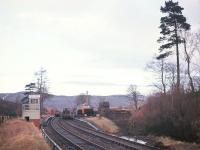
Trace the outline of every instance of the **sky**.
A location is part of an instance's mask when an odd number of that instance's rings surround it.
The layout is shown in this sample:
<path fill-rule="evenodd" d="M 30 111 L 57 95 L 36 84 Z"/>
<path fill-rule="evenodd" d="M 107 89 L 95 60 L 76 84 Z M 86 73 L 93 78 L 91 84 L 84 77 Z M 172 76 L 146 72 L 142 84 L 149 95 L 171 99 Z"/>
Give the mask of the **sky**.
<path fill-rule="evenodd" d="M 0 93 L 7 92 L 14 92 L 23 91 L 26 84 L 35 81 L 34 73 L 42 67 L 47 70 L 49 87 L 49 92 L 53 94 L 64 95 L 76 95 L 88 91 L 92 95 L 103 95 L 126 94 L 128 86 L 131 84 L 137 85 L 140 92 L 146 94 L 151 93 L 153 77 L 145 68 L 146 64 L 151 60 L 154 54 L 158 52 L 158 46 L 157 41 L 160 31 L 158 27 L 160 23 L 160 7 L 165 2 L 161 0 L 61 0 L 0 0 L 0 82 Z M 200 28 L 200 0 L 179 0 L 179 4 L 186 9 L 183 12 L 194 30 Z"/>

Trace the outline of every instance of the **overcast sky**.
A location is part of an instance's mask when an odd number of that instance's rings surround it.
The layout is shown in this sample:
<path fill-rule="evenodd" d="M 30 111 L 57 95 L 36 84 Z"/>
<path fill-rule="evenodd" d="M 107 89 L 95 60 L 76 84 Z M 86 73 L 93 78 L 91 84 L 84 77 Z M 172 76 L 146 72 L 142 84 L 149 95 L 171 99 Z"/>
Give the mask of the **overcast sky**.
<path fill-rule="evenodd" d="M 76 95 L 84 92 L 88 90 L 90 94 L 95 95 L 126 94 L 126 90 L 129 84 L 137 84 L 141 93 L 149 93 L 152 89 L 151 85 L 153 78 L 145 69 L 146 64 L 158 50 L 158 45 L 156 42 L 159 36 L 159 26 L 161 14 L 160 7 L 164 1 L 160 0 L 64 0 L 0 0 L 0 82 L 0 92 L 13 92 L 22 91 L 27 83 L 34 82 L 34 73 L 42 67 L 48 71 L 48 76 L 50 87 L 50 92 L 54 94 L 71 95 Z M 194 30 L 200 27 L 200 0 L 179 0 L 181 6 L 185 8 L 183 12 Z"/>

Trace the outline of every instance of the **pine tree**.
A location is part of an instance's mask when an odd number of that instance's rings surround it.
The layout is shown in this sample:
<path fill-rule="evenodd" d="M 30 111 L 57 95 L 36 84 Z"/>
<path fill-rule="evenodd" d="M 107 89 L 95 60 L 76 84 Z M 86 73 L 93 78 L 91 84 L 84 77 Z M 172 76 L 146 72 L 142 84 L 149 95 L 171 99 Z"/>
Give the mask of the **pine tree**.
<path fill-rule="evenodd" d="M 158 39 L 159 44 L 160 43 L 162 43 L 162 44 L 159 49 L 161 53 L 162 52 L 165 51 L 166 53 L 170 52 L 169 48 L 170 49 L 175 46 L 176 48 L 176 52 L 177 70 L 177 90 L 181 89 L 180 88 L 180 73 L 179 54 L 179 44 L 182 43 L 183 43 L 183 39 L 180 37 L 179 33 L 183 31 L 186 31 L 190 29 L 190 24 L 186 23 L 186 19 L 182 14 L 182 10 L 185 8 L 180 7 L 178 3 L 179 2 L 174 2 L 171 0 L 168 1 L 165 1 L 165 5 L 163 8 L 161 5 L 161 9 L 160 9 L 163 14 L 167 14 L 165 15 L 167 16 L 161 17 L 160 21 L 161 25 L 160 26 L 161 32 L 159 33 L 163 35 Z M 166 50 L 167 49 L 169 50 Z"/>

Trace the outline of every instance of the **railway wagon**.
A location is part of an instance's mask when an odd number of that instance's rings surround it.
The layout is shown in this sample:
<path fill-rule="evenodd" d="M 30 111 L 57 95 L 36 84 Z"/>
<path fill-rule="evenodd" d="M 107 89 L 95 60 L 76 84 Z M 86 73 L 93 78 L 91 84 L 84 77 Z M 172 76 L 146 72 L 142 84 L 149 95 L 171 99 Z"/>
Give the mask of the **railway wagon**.
<path fill-rule="evenodd" d="M 55 112 L 55 117 L 60 117 L 61 115 L 62 114 L 58 111 Z"/>
<path fill-rule="evenodd" d="M 92 107 L 88 105 L 82 105 L 78 107 L 77 106 L 76 115 L 77 117 L 81 117 L 94 116 L 95 115 L 94 111 Z"/>
<path fill-rule="evenodd" d="M 73 113 L 69 110 L 66 108 L 64 108 L 62 114 L 62 118 L 65 119 L 73 119 L 74 117 Z"/>

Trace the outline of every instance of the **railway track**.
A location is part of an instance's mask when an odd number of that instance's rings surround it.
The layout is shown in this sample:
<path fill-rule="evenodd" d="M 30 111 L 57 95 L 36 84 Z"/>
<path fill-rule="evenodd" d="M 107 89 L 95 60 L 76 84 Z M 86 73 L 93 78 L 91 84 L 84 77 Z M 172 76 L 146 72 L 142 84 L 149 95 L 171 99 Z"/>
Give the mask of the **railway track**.
<path fill-rule="evenodd" d="M 108 135 L 108 133 L 106 133 L 103 131 L 99 129 L 97 131 L 97 129 L 92 127 L 85 122 L 87 121 L 84 121 L 84 122 L 78 119 L 73 119 L 75 120 L 71 121 L 71 123 L 78 126 L 82 128 L 86 128 L 90 130 L 95 130 L 93 131 L 99 132 L 103 134 Z M 153 140 L 151 140 L 147 137 L 142 136 L 140 137 L 136 137 L 137 139 L 145 141 L 148 141 L 147 144 L 144 144 L 153 149 L 160 149 L 153 146 L 153 145 L 156 143 L 151 141 Z M 117 135 L 110 134 L 109 135 L 114 137 L 114 138 L 118 139 L 120 138 L 115 136 Z M 127 142 L 127 140 L 122 138 L 119 139 L 122 141 L 123 143 L 123 141 Z M 137 142 L 131 141 L 131 143 L 135 142 L 133 143 L 138 144 Z"/>
<path fill-rule="evenodd" d="M 70 139 L 63 136 L 57 131 L 51 121 L 51 118 L 48 122 L 48 127 L 45 127 L 43 128 L 47 134 L 47 135 L 51 137 L 51 139 L 61 147 L 61 149 L 66 150 L 64 149 L 69 150 L 81 150 L 83 149 L 79 148 L 79 146 L 74 144 Z"/>
<path fill-rule="evenodd" d="M 125 148 L 121 146 L 116 143 L 113 143 L 109 141 L 106 139 L 102 139 L 102 138 L 92 134 L 83 132 L 80 130 L 78 130 L 74 128 L 73 127 L 66 124 L 62 122 L 64 120 L 58 120 L 58 124 L 63 127 L 63 129 L 67 130 L 71 132 L 73 132 L 73 134 L 75 134 L 84 139 L 87 139 L 92 142 L 98 145 L 100 145 L 104 148 L 102 149 L 111 150 L 113 149 L 118 150 L 125 150 Z"/>
<path fill-rule="evenodd" d="M 82 124 L 77 122 L 78 121 L 68 121 L 59 119 L 59 124 L 65 128 L 72 130 L 73 130 L 77 133 L 75 134 L 81 134 L 88 137 L 85 137 L 92 140 L 103 142 L 102 143 L 102 145 L 110 145 L 108 146 L 104 146 L 108 148 L 106 149 L 121 150 L 129 149 L 138 150 L 155 150 L 159 149 L 155 147 L 150 145 L 145 145 L 138 143 L 134 142 L 119 138 L 119 137 L 108 134 L 105 133 L 101 131 L 97 131 L 94 129 L 89 128 L 86 126 Z"/>
<path fill-rule="evenodd" d="M 48 135 L 49 134 L 52 138 L 53 136 L 55 141 L 62 149 L 79 150 L 150 150 L 159 149 L 152 146 L 139 144 L 137 143 L 131 142 L 105 133 L 101 131 L 97 131 L 80 122 L 74 121 L 69 121 L 63 120 L 59 118 L 54 118 L 49 121 L 47 128 L 45 129 Z"/>
<path fill-rule="evenodd" d="M 98 144 L 94 143 L 91 141 L 73 133 L 72 131 L 65 129 L 58 123 L 58 118 L 53 118 L 50 122 L 48 126 L 48 128 L 52 129 L 54 133 L 53 137 L 54 136 L 56 136 L 56 141 L 55 142 L 59 145 L 61 145 L 62 149 L 71 150 L 107 150 L 107 149 Z M 59 139 L 57 139 L 58 136 Z M 62 139 L 61 141 L 59 140 Z M 57 143 L 58 142 L 60 143 Z"/>

